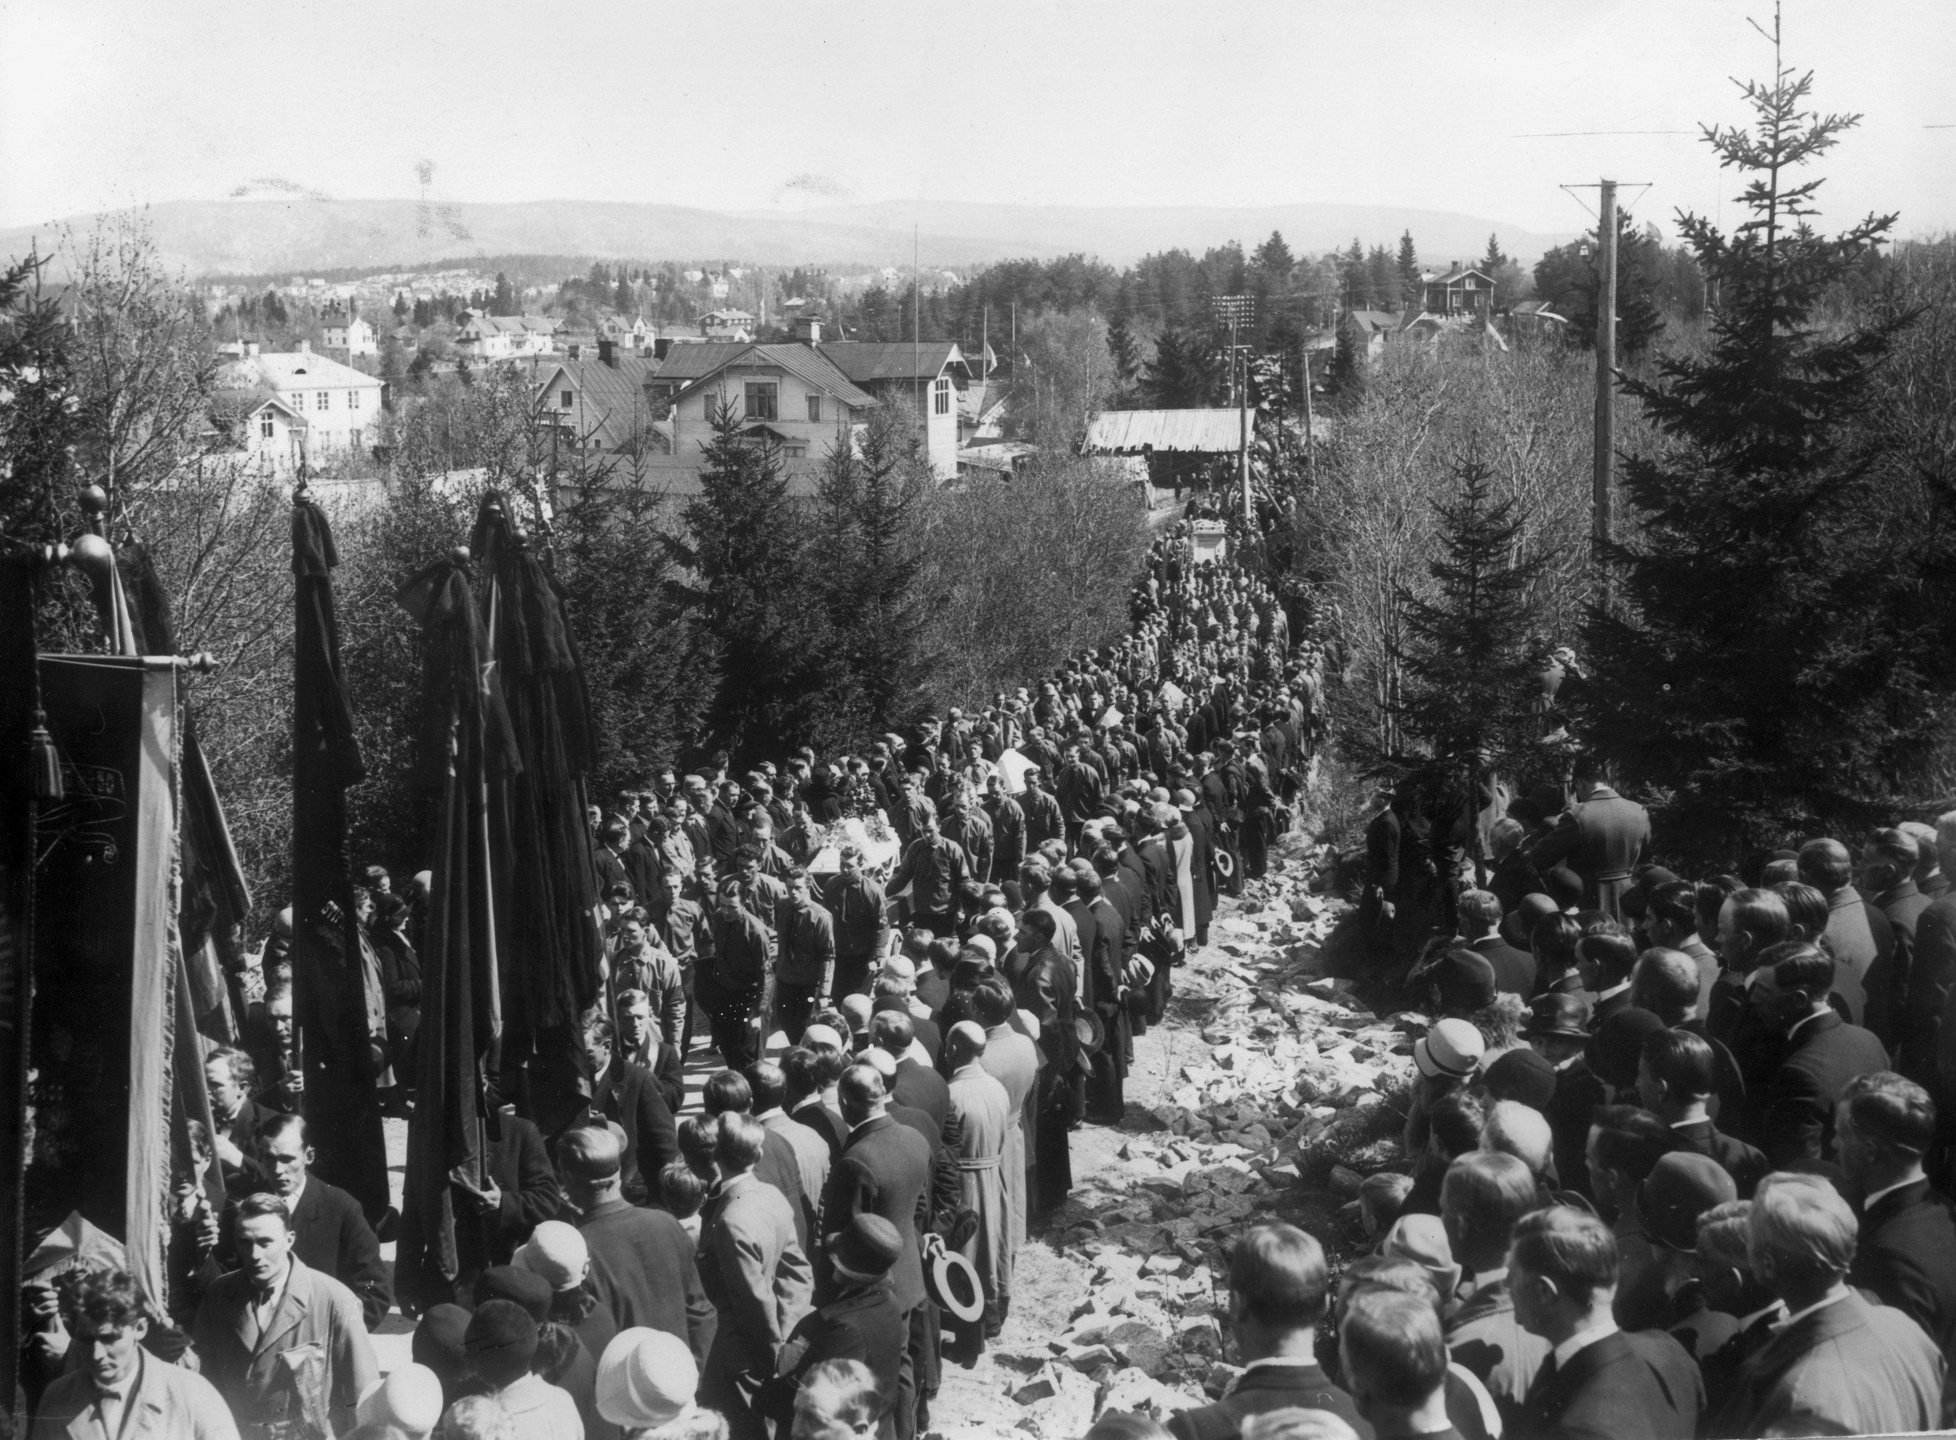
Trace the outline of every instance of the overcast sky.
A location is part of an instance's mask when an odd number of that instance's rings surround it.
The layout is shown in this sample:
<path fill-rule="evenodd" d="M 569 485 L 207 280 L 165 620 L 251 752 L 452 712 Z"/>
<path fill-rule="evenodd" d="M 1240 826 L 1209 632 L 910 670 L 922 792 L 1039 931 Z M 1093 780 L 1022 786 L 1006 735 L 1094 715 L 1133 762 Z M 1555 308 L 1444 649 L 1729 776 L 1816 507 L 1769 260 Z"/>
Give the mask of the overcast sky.
<path fill-rule="evenodd" d="M 1494 0 L 1151 4 L 745 0 L 739 4 L 564 0 L 542 6 L 495 0 L 0 0 L 0 225 L 143 201 L 216 197 L 268 176 L 342 198 L 416 195 L 416 161 L 434 161 L 433 195 L 444 202 L 574 198 L 665 202 L 721 209 L 914 197 L 1033 203 L 1243 205 L 1320 201 L 1452 209 L 1555 232 L 1587 223 L 1557 182 L 1655 182 L 1648 196 L 1625 195 L 1641 218 L 1665 218 L 1679 205 L 1712 212 L 1739 187 L 1695 137 L 1695 123 L 1747 118 L 1730 78 L 1767 75 L 1772 54 L 1746 17 L 1771 18 L 1771 0 Z M 1956 4 L 1949 0 L 1786 0 L 1787 63 L 1816 71 L 1815 103 L 1866 118 L 1825 162 L 1827 219 L 1898 209 L 1903 234 L 1956 228 Z M 1539 132 L 1683 131 L 1692 133 L 1537 138 Z"/>

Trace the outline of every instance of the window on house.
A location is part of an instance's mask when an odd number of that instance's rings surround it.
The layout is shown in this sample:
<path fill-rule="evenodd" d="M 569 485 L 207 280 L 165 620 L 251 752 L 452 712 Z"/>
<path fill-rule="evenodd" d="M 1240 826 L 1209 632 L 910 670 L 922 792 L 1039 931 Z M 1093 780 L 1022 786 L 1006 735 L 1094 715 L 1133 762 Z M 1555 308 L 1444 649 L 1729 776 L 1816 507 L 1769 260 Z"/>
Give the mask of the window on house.
<path fill-rule="evenodd" d="M 796 445 L 783 446 L 783 453 L 786 458 L 805 458 L 807 451 L 806 446 Z"/>
<path fill-rule="evenodd" d="M 707 392 L 704 396 L 703 414 L 709 423 L 715 419 L 721 404 L 720 396 L 713 392 Z"/>
<path fill-rule="evenodd" d="M 330 392 L 316 392 L 315 407 L 316 411 L 327 411 L 330 407 Z"/>
<path fill-rule="evenodd" d="M 361 407 L 361 393 L 357 390 L 351 390 L 348 394 L 349 409 L 358 411 Z"/>
<path fill-rule="evenodd" d="M 569 410 L 573 408 L 574 403 L 573 390 L 565 389 L 560 392 L 560 409 Z"/>
<path fill-rule="evenodd" d="M 950 413 L 952 382 L 948 377 L 940 376 L 934 383 L 934 412 L 940 416 Z"/>
<path fill-rule="evenodd" d="M 777 419 L 777 400 L 778 388 L 774 383 L 750 382 L 745 385 L 745 414 L 747 419 L 773 420 Z"/>
<path fill-rule="evenodd" d="M 262 438 L 271 439 L 275 437 L 275 421 L 271 413 L 267 411 L 262 415 L 260 423 L 260 433 Z"/>
<path fill-rule="evenodd" d="M 807 419 L 811 422 L 819 423 L 822 418 L 822 397 L 818 394 L 810 393 L 807 397 Z"/>

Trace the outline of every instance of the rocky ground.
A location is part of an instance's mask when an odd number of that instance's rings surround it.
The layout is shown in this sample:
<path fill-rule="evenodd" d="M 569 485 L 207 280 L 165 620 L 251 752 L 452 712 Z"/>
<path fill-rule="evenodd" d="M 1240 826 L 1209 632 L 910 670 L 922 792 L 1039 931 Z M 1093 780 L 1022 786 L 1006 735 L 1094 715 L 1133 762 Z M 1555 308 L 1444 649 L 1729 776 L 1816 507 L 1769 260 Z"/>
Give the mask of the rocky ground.
<path fill-rule="evenodd" d="M 1405 1093 L 1412 1077 L 1411 1042 L 1424 1017 L 1378 1017 L 1349 997 L 1349 982 L 1322 977 L 1317 952 L 1338 908 L 1307 889 L 1315 856 L 1301 834 L 1288 837 L 1270 876 L 1221 904 L 1206 947 L 1177 972 L 1170 1022 L 1139 1039 L 1121 1127 L 1085 1126 L 1073 1136 L 1074 1197 L 1032 1238 L 1019 1257 L 1012 1314 L 998 1343 L 970 1370 L 947 1364 L 930 1431 L 935 1440 L 984 1440 L 1021 1432 L 1045 1440 L 1080 1436 L 1104 1409 L 1139 1410 L 1160 1417 L 1215 1396 L 1235 1374 L 1226 1337 L 1226 1245 L 1248 1224 L 1274 1217 L 1298 1224 L 1318 1237 L 1336 1264 L 1361 1248 L 1356 1196 L 1362 1175 L 1399 1162 Z"/>
<path fill-rule="evenodd" d="M 1222 900 L 1206 947 L 1177 972 L 1169 1022 L 1139 1038 L 1121 1127 L 1083 1126 L 1073 1137 L 1074 1196 L 1034 1235 L 1019 1256 L 1012 1313 L 998 1342 L 969 1370 L 947 1363 L 928 1434 L 934 1440 L 990 1440 L 1022 1434 L 1042 1440 L 1073 1440 L 1105 1409 L 1138 1410 L 1161 1417 L 1214 1396 L 1235 1374 L 1226 1337 L 1226 1245 L 1250 1222 L 1279 1217 L 1316 1234 L 1336 1265 L 1362 1248 L 1356 1198 L 1361 1176 L 1398 1163 L 1413 1034 L 1424 1030 L 1424 1016 L 1378 1017 L 1350 997 L 1349 982 L 1322 977 L 1317 952 L 1340 907 L 1308 890 L 1318 855 L 1299 832 L 1286 838 L 1266 880 L 1247 882 L 1243 897 Z M 411 1324 L 395 1314 L 373 1336 L 383 1372 L 407 1362 Z M 405 1150 L 405 1124 L 387 1122 L 397 1196 Z M 690 1067 L 688 1109 L 711 1067 L 702 1060 Z"/>

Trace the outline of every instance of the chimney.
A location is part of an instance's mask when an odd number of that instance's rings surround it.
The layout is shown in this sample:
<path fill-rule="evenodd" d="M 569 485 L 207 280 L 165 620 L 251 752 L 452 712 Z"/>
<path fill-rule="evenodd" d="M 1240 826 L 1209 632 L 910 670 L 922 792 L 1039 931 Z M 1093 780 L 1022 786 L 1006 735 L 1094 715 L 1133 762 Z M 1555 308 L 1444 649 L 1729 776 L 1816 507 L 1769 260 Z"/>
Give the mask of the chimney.
<path fill-rule="evenodd" d="M 616 351 L 616 342 L 608 337 L 600 336 L 597 341 L 598 359 L 604 364 L 615 369 L 617 364 Z"/>
<path fill-rule="evenodd" d="M 821 339 L 821 322 L 818 316 L 811 314 L 804 314 L 796 317 L 792 323 L 792 332 L 796 340 L 811 346 L 818 346 Z"/>
<path fill-rule="evenodd" d="M 245 353 L 248 358 L 258 358 L 260 351 L 260 345 L 256 342 L 248 342 L 245 346 Z"/>
<path fill-rule="evenodd" d="M 311 354 L 310 342 L 307 338 L 299 341 L 299 351 L 303 354 Z"/>

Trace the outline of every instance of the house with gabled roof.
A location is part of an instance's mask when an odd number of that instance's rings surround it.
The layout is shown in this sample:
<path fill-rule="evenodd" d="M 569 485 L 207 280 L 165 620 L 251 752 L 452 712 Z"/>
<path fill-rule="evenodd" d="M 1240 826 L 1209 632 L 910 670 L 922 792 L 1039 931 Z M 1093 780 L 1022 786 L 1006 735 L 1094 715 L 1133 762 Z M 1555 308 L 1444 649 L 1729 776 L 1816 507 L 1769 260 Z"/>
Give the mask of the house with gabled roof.
<path fill-rule="evenodd" d="M 670 428 L 659 422 L 665 407 L 650 389 L 657 362 L 626 352 L 609 340 L 599 340 L 595 355 L 532 361 L 538 418 L 556 427 L 557 444 L 565 450 L 593 456 L 620 455 L 631 457 L 671 454 Z"/>
<path fill-rule="evenodd" d="M 296 352 L 261 352 L 259 345 L 246 343 L 225 349 L 229 357 L 220 366 L 214 387 L 222 395 L 239 396 L 266 391 L 276 396 L 288 412 L 303 419 L 302 427 L 273 419 L 279 428 L 274 434 L 257 436 L 282 452 L 302 435 L 313 462 L 321 461 L 327 451 L 353 449 L 365 445 L 381 415 L 384 390 L 381 380 L 313 351 L 303 340 Z M 266 418 L 254 408 L 255 423 L 262 429 Z"/>
<path fill-rule="evenodd" d="M 795 322 L 796 332 L 861 388 L 884 402 L 899 401 L 918 407 L 926 434 L 926 451 L 934 473 L 943 480 L 956 477 L 960 442 L 960 396 L 971 386 L 974 378 L 963 352 L 954 341 L 928 340 L 917 342 L 820 341 L 820 320 L 805 316 Z"/>
<path fill-rule="evenodd" d="M 463 311 L 458 316 L 454 345 L 458 352 L 473 360 L 500 359 L 547 353 L 553 349 L 560 322 L 545 316 L 492 316 L 482 312 Z"/>
<path fill-rule="evenodd" d="M 676 456 L 695 456 L 713 439 L 715 418 L 725 406 L 731 409 L 745 435 L 775 442 L 792 469 L 797 461 L 818 462 L 835 443 L 847 443 L 852 430 L 878 402 L 815 347 L 792 343 L 708 344 L 674 347 L 661 367 L 653 385 L 663 393 Z"/>

